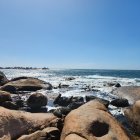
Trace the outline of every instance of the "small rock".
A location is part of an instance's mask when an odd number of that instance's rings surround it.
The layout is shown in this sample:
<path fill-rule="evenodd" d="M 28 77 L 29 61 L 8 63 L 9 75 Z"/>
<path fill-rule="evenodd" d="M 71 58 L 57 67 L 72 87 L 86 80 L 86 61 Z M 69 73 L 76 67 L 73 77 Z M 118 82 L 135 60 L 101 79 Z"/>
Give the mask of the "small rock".
<path fill-rule="evenodd" d="M 68 81 L 75 80 L 75 78 L 73 77 L 69 77 L 64 80 Z"/>
<path fill-rule="evenodd" d="M 129 105 L 129 103 L 127 99 L 116 99 L 112 101 L 111 102 L 110 104 L 117 107 L 128 107 Z"/>
<path fill-rule="evenodd" d="M 122 86 L 118 83 L 116 83 L 115 86 L 116 87 L 118 88 Z"/>
<path fill-rule="evenodd" d="M 68 107 L 63 107 L 56 109 L 53 113 L 54 115 L 60 118 L 62 118 L 62 116 L 65 116 L 72 110 Z"/>
<path fill-rule="evenodd" d="M 12 101 L 12 99 L 10 93 L 4 91 L 0 91 L 0 104 L 1 104 L 6 101 Z"/>
<path fill-rule="evenodd" d="M 60 106 L 68 106 L 72 101 L 73 97 L 61 97 L 61 94 L 59 94 L 58 97 L 56 97 L 55 101 L 54 99 L 54 104 L 58 104 Z"/>
<path fill-rule="evenodd" d="M 17 110 L 18 110 L 19 107 L 13 102 L 9 101 L 7 101 L 3 103 L 2 106 L 8 109 Z"/>
<path fill-rule="evenodd" d="M 47 97 L 40 93 L 36 93 L 32 94 L 29 98 L 28 97 L 27 104 L 29 107 L 34 109 L 37 108 L 37 109 L 47 105 L 48 100 Z"/>
<path fill-rule="evenodd" d="M 14 86 L 10 85 L 6 85 L 6 86 L 1 87 L 1 90 L 9 92 L 15 94 L 16 92 L 16 88 Z"/>
<path fill-rule="evenodd" d="M 72 110 L 79 108 L 80 106 L 84 104 L 84 102 L 74 102 L 68 105 L 68 107 Z"/>

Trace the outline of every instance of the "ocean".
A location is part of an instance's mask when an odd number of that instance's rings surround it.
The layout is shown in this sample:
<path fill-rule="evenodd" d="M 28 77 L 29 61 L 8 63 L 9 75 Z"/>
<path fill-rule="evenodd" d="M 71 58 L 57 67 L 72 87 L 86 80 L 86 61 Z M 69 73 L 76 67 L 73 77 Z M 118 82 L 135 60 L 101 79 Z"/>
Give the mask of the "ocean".
<path fill-rule="evenodd" d="M 140 86 L 140 70 L 105 70 L 85 69 L 56 69 L 44 70 L 40 69 L 34 70 L 26 70 L 6 69 L 2 69 L 1 72 L 2 70 L 9 79 L 10 79 L 21 76 L 26 76 L 38 78 L 47 82 L 51 83 L 54 87 L 58 87 L 59 84 L 64 85 L 69 85 L 69 87 L 65 89 L 53 89 L 50 94 L 56 94 L 60 93 L 64 96 L 78 96 L 93 95 L 98 96 L 102 98 L 106 98 L 110 100 L 111 95 L 111 91 L 115 88 L 113 87 L 107 86 L 108 83 L 120 83 L 122 87 L 123 86 Z M 72 77 L 76 79 L 69 81 L 65 79 L 69 77 Z M 90 91 L 84 90 L 88 87 L 94 90 Z M 47 92 L 45 91 L 40 91 L 43 92 Z"/>

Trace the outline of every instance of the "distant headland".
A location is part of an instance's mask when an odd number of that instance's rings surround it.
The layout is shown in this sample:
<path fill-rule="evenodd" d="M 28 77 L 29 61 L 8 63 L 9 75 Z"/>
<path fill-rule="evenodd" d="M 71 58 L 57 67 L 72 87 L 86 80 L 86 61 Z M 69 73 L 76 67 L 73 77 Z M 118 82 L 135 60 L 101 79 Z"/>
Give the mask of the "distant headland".
<path fill-rule="evenodd" d="M 34 67 L 0 67 L 0 69 L 15 69 L 28 70 L 33 70 L 40 69 L 45 70 L 49 70 L 49 68 L 47 67 L 40 68 Z"/>

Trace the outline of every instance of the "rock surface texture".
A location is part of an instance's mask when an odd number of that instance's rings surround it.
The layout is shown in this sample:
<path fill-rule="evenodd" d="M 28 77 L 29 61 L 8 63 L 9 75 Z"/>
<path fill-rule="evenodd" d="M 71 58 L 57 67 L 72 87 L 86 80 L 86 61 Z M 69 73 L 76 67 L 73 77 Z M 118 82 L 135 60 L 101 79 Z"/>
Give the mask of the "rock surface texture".
<path fill-rule="evenodd" d="M 124 111 L 125 116 L 127 117 L 129 121 L 132 126 L 132 127 L 139 136 L 140 136 L 140 100 L 138 101 L 136 101 L 134 105 L 128 108 Z"/>
<path fill-rule="evenodd" d="M 54 114 L 49 113 L 45 114 L 46 113 L 34 113 L 34 114 L 21 111 L 15 111 L 3 108 L 4 107 L 0 107 L 0 140 L 11 140 L 16 139 L 22 135 L 27 134 L 31 131 L 32 132 L 36 132 L 34 131 L 39 130 L 47 127 L 50 126 L 56 125 L 57 121 L 58 123 L 58 118 L 53 115 Z"/>
<path fill-rule="evenodd" d="M 61 136 L 61 140 L 103 140 L 130 140 L 130 139 L 127 135 L 122 127 L 107 111 L 106 107 L 98 101 L 91 101 L 86 104 L 75 110 L 69 113 L 65 120 L 64 127 Z"/>

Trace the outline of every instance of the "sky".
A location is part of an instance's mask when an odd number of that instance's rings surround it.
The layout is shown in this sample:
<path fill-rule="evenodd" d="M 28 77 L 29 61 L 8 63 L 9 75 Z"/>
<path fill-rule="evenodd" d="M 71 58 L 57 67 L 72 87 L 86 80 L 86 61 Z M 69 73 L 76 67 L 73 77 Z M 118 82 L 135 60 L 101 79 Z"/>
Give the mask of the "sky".
<path fill-rule="evenodd" d="M 7 66 L 29 66 L 38 67 L 61 68 L 77 68 L 110 69 L 140 69 L 140 4 L 140 0 L 67 0 L 0 0 L 0 66 L 4 67 Z"/>

